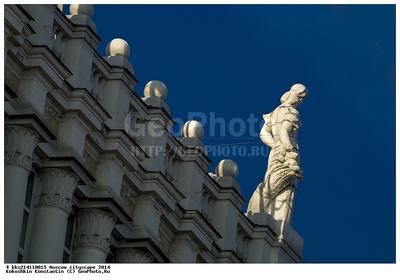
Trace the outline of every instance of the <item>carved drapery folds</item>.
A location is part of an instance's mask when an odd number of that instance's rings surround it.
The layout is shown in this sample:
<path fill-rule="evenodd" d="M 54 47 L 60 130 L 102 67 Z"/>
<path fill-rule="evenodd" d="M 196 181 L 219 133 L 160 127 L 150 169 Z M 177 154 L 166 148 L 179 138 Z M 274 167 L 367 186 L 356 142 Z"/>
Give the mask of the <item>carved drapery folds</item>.
<path fill-rule="evenodd" d="M 135 248 L 121 248 L 116 251 L 116 262 L 119 263 L 151 263 L 155 261 L 155 259 L 153 255 L 146 251 L 141 249 Z"/>
<path fill-rule="evenodd" d="M 297 134 L 301 124 L 299 112 L 296 108 L 303 100 L 307 94 L 306 86 L 300 84 L 294 84 L 291 89 L 283 94 L 281 98 L 281 104 L 270 113 L 263 116 L 265 123 L 260 133 L 260 137 L 263 142 L 271 148 L 268 161 L 267 171 L 263 182 L 258 185 L 248 205 L 247 215 L 252 215 L 256 213 L 265 212 L 271 215 L 275 220 L 283 220 L 289 222 L 291 217 L 291 211 L 293 203 L 293 199 L 297 181 L 302 179 L 303 177 L 299 162 L 299 147 L 297 139 Z"/>
<path fill-rule="evenodd" d="M 32 154 L 35 147 L 39 139 L 39 135 L 31 129 L 21 126 L 11 125 L 7 125 L 5 129 L 5 165 L 16 165 L 20 166 L 24 168 L 28 171 L 30 171 L 32 162 Z"/>
<path fill-rule="evenodd" d="M 299 166 L 299 155 L 297 151 L 293 148 L 286 149 L 281 146 L 277 146 L 272 152 L 271 163 L 269 164 L 269 168 L 263 188 L 265 187 L 265 191 L 267 194 L 266 203 L 266 208 L 268 208 L 271 202 L 280 194 L 285 190 L 289 188 L 293 188 L 295 184 L 296 180 L 300 180 L 303 178 L 301 170 Z"/>
<path fill-rule="evenodd" d="M 93 247 L 97 248 L 101 250 L 107 254 L 109 252 L 110 242 L 111 233 L 113 229 L 116 222 L 116 218 L 110 213 L 102 210 L 96 209 L 84 209 L 80 210 L 77 218 L 77 231 L 75 236 L 75 240 L 74 247 Z"/>

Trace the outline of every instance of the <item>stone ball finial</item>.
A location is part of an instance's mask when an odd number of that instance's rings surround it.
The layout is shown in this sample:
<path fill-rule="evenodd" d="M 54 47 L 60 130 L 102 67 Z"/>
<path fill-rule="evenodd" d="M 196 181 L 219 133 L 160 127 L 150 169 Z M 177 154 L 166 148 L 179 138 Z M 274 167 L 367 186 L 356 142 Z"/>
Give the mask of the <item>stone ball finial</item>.
<path fill-rule="evenodd" d="M 130 48 L 128 43 L 124 40 L 120 38 L 116 38 L 116 39 L 111 40 L 108 44 L 106 48 L 106 52 L 108 56 L 122 56 L 128 58 L 130 54 Z"/>
<path fill-rule="evenodd" d="M 70 14 L 73 15 L 85 15 L 91 17 L 93 16 L 93 10 L 94 12 L 93 5 L 91 4 L 71 4 L 70 7 Z"/>
<path fill-rule="evenodd" d="M 202 139 L 204 135 L 204 129 L 201 123 L 195 120 L 190 120 L 192 121 L 187 121 L 182 128 L 181 133 L 181 135 L 185 138 L 193 138 Z"/>
<path fill-rule="evenodd" d="M 222 160 L 217 164 L 215 172 L 218 177 L 228 176 L 233 177 L 237 177 L 239 173 L 239 169 L 238 165 L 232 160 L 227 159 L 223 160 Z"/>
<path fill-rule="evenodd" d="M 152 80 L 147 83 L 144 89 L 144 96 L 147 97 L 151 97 L 155 96 L 160 98 L 164 100 L 166 99 L 168 92 L 167 87 L 163 82 L 156 80 Z"/>

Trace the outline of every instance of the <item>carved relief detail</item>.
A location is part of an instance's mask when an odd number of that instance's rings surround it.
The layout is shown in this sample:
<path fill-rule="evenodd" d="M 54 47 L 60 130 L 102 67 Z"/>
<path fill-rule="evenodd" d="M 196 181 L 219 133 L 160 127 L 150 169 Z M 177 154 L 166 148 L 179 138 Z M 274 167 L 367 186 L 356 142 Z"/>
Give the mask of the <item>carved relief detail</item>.
<path fill-rule="evenodd" d="M 42 184 L 41 192 L 39 200 L 38 207 L 57 207 L 62 209 L 69 213 L 72 209 L 72 196 L 75 189 L 79 181 L 79 177 L 73 173 L 69 171 L 63 169 L 55 168 L 46 168 L 40 173 L 40 177 Z"/>
<path fill-rule="evenodd" d="M 32 155 L 33 151 L 39 140 L 39 136 L 36 132 L 31 129 L 21 126 L 11 125 L 7 125 L 5 129 L 5 164 L 12 165 L 17 165 L 22 167 L 29 171 L 30 171 L 32 162 Z"/>
<path fill-rule="evenodd" d="M 122 248 L 117 250 L 116 255 L 116 259 L 117 263 L 151 263 L 155 261 L 155 259 L 153 255 L 141 249 L 135 248 Z"/>
<path fill-rule="evenodd" d="M 115 216 L 108 212 L 102 210 L 96 209 L 84 209 L 80 210 L 77 218 L 77 231 L 75 237 L 74 247 L 94 247 L 102 250 L 107 254 L 109 251 L 111 234 L 117 220 L 116 220 Z"/>

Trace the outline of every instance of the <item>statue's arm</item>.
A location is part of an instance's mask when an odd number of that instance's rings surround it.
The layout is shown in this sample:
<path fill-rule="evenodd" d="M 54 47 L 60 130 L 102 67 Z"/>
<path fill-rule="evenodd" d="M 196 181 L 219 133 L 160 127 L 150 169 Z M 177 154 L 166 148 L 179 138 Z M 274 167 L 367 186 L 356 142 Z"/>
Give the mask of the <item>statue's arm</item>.
<path fill-rule="evenodd" d="M 260 132 L 260 139 L 261 139 L 263 143 L 272 148 L 275 142 L 271 132 L 271 126 L 266 122 L 263 126 Z"/>
<path fill-rule="evenodd" d="M 280 139 L 282 143 L 285 147 L 291 147 L 292 145 L 290 139 L 289 134 L 291 131 L 293 127 L 292 123 L 289 121 L 283 121 L 282 126 L 281 124 L 280 135 Z"/>

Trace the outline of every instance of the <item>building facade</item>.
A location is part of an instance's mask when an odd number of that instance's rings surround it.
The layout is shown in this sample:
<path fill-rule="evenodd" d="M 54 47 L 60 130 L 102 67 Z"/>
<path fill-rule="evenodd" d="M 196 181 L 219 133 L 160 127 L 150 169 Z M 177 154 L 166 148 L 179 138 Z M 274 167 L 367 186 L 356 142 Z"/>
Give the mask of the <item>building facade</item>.
<path fill-rule="evenodd" d="M 241 210 L 244 201 L 237 181 L 238 167 L 233 161 L 227 159 L 218 163 L 215 173 L 209 173 L 208 168 L 211 162 L 201 141 L 204 131 L 197 121 L 188 121 L 183 128 L 181 138 L 174 137 L 170 131 L 173 121 L 166 99 L 168 89 L 161 81 L 151 81 L 146 85 L 143 95 L 135 92 L 136 79 L 133 66 L 129 61 L 129 44 L 121 39 L 114 39 L 108 44 L 106 57 L 102 57 L 96 49 L 100 39 L 92 19 L 93 5 L 70 5 L 69 14 L 63 14 L 61 5 L 5 5 L 5 129 L 5 166 L 4 196 L 5 262 L 44 263 L 102 263 L 179 262 L 184 263 L 297 262 L 301 261 L 302 239 L 287 222 L 277 221 L 265 213 L 255 213 L 249 218 Z"/>

